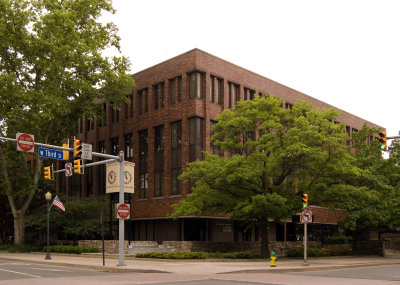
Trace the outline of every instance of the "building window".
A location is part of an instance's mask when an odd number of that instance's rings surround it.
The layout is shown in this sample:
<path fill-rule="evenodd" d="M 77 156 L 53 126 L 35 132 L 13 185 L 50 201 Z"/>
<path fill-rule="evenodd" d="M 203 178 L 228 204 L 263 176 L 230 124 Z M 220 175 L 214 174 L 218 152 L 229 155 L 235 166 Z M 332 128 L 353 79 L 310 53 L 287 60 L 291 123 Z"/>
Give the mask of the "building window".
<path fill-rule="evenodd" d="M 293 108 L 293 104 L 286 102 L 285 104 L 285 108 L 288 109 L 292 109 Z"/>
<path fill-rule="evenodd" d="M 148 111 L 148 89 L 146 88 L 139 91 L 138 90 L 139 102 L 139 114 L 147 113 Z"/>
<path fill-rule="evenodd" d="M 192 99 L 203 99 L 203 74 L 197 71 L 189 74 L 189 98 Z"/>
<path fill-rule="evenodd" d="M 164 107 L 164 83 L 162 82 L 153 86 L 154 98 L 154 109 L 157 110 Z"/>
<path fill-rule="evenodd" d="M 154 197 L 161 197 L 163 194 L 163 189 L 164 167 L 164 126 L 159 126 L 154 128 Z"/>
<path fill-rule="evenodd" d="M 130 102 L 129 103 L 125 103 L 124 109 L 125 115 L 125 119 L 128 119 L 129 117 L 133 117 L 133 95 L 128 95 L 127 98 Z"/>
<path fill-rule="evenodd" d="M 220 150 L 219 147 L 217 147 L 211 139 L 211 138 L 214 133 L 213 126 L 214 128 L 214 125 L 218 122 L 211 120 L 210 123 L 210 152 L 213 154 L 218 155 L 220 154 Z"/>
<path fill-rule="evenodd" d="M 102 127 L 104 125 L 105 127 L 106 123 L 106 113 L 107 107 L 106 103 L 103 103 L 103 105 L 100 119 L 98 121 L 98 127 Z"/>
<path fill-rule="evenodd" d="M 193 117 L 189 119 L 189 162 L 192 162 L 202 158 L 203 134 L 203 119 L 199 117 Z"/>
<path fill-rule="evenodd" d="M 147 171 L 148 167 L 148 131 L 144 130 L 139 132 L 139 186 L 139 198 L 143 199 L 147 197 L 147 193 L 148 183 L 147 181 L 148 175 Z"/>
<path fill-rule="evenodd" d="M 245 87 L 244 90 L 244 100 L 253 100 L 254 98 L 255 91 Z"/>
<path fill-rule="evenodd" d="M 228 82 L 228 108 L 231 108 L 236 105 L 237 101 L 239 101 L 240 97 L 240 86 L 231 82 Z"/>
<path fill-rule="evenodd" d="M 210 78 L 210 92 L 209 90 L 210 98 L 210 102 L 214 103 L 215 101 L 215 96 L 214 98 L 215 92 L 215 77 L 211 75 Z"/>
<path fill-rule="evenodd" d="M 124 143 L 125 151 L 124 149 L 125 160 L 128 161 L 133 161 L 133 135 L 131 134 L 126 134 L 124 137 Z"/>
<path fill-rule="evenodd" d="M 112 138 L 111 139 L 111 155 L 118 155 L 119 149 L 119 142 L 118 137 L 114 137 Z"/>
<path fill-rule="evenodd" d="M 179 76 L 172 79 L 171 78 L 169 82 L 170 84 L 170 95 L 171 105 L 175 104 L 177 102 L 181 102 L 182 100 L 182 78 L 183 77 Z"/>
<path fill-rule="evenodd" d="M 179 121 L 171 123 L 171 195 L 181 195 L 181 183 L 178 179 L 178 177 L 181 173 L 181 157 L 182 135 L 182 121 Z"/>
<path fill-rule="evenodd" d="M 103 164 L 98 166 L 98 176 L 99 190 L 99 194 L 101 195 L 105 195 L 106 193 L 106 176 L 105 165 Z M 105 153 L 106 151 L 106 147 L 104 139 L 103 141 L 99 141 L 97 144 L 97 151 L 100 153 Z M 102 158 L 99 158 L 99 160 L 102 160 Z"/>
<path fill-rule="evenodd" d="M 119 112 L 118 105 L 114 105 L 114 103 L 111 103 L 110 105 L 111 121 L 112 123 L 119 122 Z"/>

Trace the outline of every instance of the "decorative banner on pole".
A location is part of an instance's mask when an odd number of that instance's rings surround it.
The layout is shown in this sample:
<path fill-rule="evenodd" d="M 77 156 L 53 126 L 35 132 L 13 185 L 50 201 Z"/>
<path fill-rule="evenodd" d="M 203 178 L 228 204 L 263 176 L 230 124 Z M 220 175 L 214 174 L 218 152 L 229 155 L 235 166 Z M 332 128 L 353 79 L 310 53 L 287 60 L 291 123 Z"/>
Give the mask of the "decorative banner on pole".
<path fill-rule="evenodd" d="M 30 152 L 34 152 L 34 136 L 29 134 L 23 133 L 18 133 L 16 134 L 17 144 L 17 150 L 20 151 Z"/>
<path fill-rule="evenodd" d="M 106 164 L 106 193 L 115 193 L 119 192 L 119 168 L 120 170 L 119 162 L 112 162 Z M 124 193 L 134 193 L 134 168 L 135 164 L 131 162 L 124 161 Z"/>

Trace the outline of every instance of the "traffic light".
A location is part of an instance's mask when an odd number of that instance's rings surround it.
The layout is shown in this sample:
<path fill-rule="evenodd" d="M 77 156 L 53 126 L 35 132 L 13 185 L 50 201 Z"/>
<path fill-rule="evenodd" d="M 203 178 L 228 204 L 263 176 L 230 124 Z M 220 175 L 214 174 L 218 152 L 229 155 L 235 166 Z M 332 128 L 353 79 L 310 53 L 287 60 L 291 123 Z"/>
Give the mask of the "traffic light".
<path fill-rule="evenodd" d="M 52 177 L 51 166 L 46 166 L 48 167 L 44 167 L 44 178 L 48 180 L 52 180 Z"/>
<path fill-rule="evenodd" d="M 386 131 L 383 131 L 379 133 L 380 138 L 379 139 L 380 145 L 380 149 L 386 151 L 387 149 L 387 142 Z"/>
<path fill-rule="evenodd" d="M 74 173 L 79 174 L 83 173 L 81 171 L 81 160 L 79 159 L 77 159 L 73 161 L 73 165 Z"/>
<path fill-rule="evenodd" d="M 69 151 L 63 150 L 63 160 L 69 160 Z M 69 148 L 69 144 L 62 144 L 62 147 L 67 148 Z"/>
<path fill-rule="evenodd" d="M 81 141 L 77 139 L 74 139 L 74 159 L 81 158 L 82 150 L 82 148 Z"/>
<path fill-rule="evenodd" d="M 305 193 L 301 194 L 302 202 L 302 207 L 304 208 L 308 208 L 308 194 L 303 194 Z"/>

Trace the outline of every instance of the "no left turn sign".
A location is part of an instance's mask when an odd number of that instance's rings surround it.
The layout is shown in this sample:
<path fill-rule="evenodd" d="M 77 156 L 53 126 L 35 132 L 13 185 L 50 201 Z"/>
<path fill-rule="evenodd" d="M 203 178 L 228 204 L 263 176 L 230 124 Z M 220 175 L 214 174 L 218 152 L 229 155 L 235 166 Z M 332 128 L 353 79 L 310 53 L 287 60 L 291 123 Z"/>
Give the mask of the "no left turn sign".
<path fill-rule="evenodd" d="M 29 134 L 22 133 L 18 133 L 16 134 L 17 144 L 17 150 L 20 151 L 30 152 L 34 152 L 34 136 Z"/>

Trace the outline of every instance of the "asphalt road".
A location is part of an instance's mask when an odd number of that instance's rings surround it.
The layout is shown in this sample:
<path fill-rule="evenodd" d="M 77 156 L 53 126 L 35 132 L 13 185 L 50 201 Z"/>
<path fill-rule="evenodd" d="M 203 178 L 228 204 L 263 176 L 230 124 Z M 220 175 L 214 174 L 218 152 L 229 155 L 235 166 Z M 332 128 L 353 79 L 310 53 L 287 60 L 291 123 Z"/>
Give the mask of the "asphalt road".
<path fill-rule="evenodd" d="M 0 285 L 12 285 L 16 284 L 41 285 L 51 284 L 52 285 L 75 284 L 95 285 L 112 284 L 124 285 L 135 284 L 180 285 L 254 285 L 258 284 L 273 285 L 318 285 L 322 284 L 327 285 L 339 284 L 344 285 L 371 285 L 375 284 L 384 285 L 389 285 L 400 284 L 400 265 L 389 265 L 373 266 L 358 268 L 351 268 L 331 270 L 316 270 L 304 272 L 282 273 L 245 273 L 223 274 L 185 274 L 185 272 L 178 273 L 112 273 L 80 268 L 23 262 L 18 262 L 3 260 L 0 257 Z"/>
<path fill-rule="evenodd" d="M 400 265 L 382 265 L 380 266 L 376 266 L 356 268 L 351 268 L 331 270 L 311 271 L 307 272 L 295 273 L 291 273 L 295 275 L 314 276 L 334 277 L 349 278 L 362 279 L 375 280 L 379 280 L 400 281 Z"/>
<path fill-rule="evenodd" d="M 18 279 L 39 278 L 64 277 L 91 276 L 110 275 L 111 273 L 79 268 L 58 266 L 46 265 L 31 263 L 20 262 L 16 262 L 5 260 L 0 259 L 0 280 L 14 280 Z"/>

